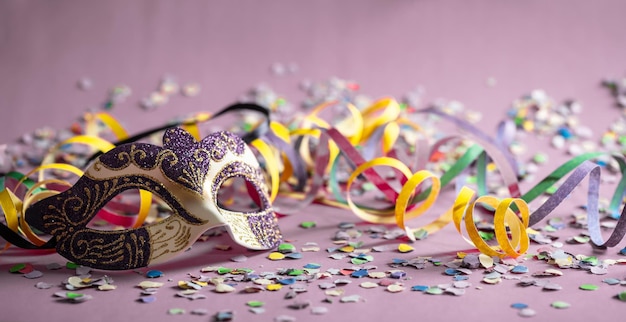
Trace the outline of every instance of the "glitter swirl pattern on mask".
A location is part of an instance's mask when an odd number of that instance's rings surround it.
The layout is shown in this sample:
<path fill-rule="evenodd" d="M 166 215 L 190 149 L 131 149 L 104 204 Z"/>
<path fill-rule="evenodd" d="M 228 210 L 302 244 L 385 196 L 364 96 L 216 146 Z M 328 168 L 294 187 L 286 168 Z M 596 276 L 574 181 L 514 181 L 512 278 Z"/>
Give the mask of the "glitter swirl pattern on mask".
<path fill-rule="evenodd" d="M 271 207 L 264 182 L 258 168 L 254 168 L 248 164 L 236 161 L 230 163 L 223 167 L 214 180 L 212 186 L 212 194 L 217 201 L 217 194 L 221 186 L 227 179 L 235 177 L 240 177 L 250 182 L 255 189 L 261 201 L 262 210 L 258 212 L 234 212 L 218 207 L 219 211 L 224 215 L 224 218 L 228 223 L 233 236 L 248 247 L 267 249 L 275 247 L 280 243 L 282 236 L 279 230 L 276 215 Z"/>
<path fill-rule="evenodd" d="M 187 132 L 180 128 L 171 128 L 165 131 L 163 142 L 163 147 L 145 143 L 135 143 L 122 145 L 102 155 L 94 165 L 94 169 L 98 170 L 102 167 L 112 170 L 120 170 L 132 165 L 148 171 L 159 166 L 163 174 L 174 182 L 198 194 L 203 194 L 203 185 L 210 167 L 211 161 L 216 162 L 221 161 L 228 151 L 238 156 L 242 155 L 246 145 L 240 138 L 233 134 L 225 131 L 213 133 L 202 140 L 198 142 Z"/>
<path fill-rule="evenodd" d="M 197 225 L 205 223 L 187 212 L 177 199 L 159 182 L 147 176 L 133 175 L 99 180 L 84 176 L 71 188 L 64 192 L 36 203 L 28 209 L 26 215 L 35 227 L 53 235 L 57 240 L 57 250 L 59 254 L 79 264 L 105 269 L 116 270 L 128 269 L 146 266 L 152 257 L 153 245 L 158 242 L 145 227 L 120 231 L 103 231 L 87 228 L 88 223 L 107 202 L 123 191 L 136 188 L 146 190 L 159 195 L 172 209 L 175 217 L 181 218 L 188 224 Z M 177 226 L 179 230 L 186 227 Z M 181 234 L 187 234 L 183 230 Z"/>

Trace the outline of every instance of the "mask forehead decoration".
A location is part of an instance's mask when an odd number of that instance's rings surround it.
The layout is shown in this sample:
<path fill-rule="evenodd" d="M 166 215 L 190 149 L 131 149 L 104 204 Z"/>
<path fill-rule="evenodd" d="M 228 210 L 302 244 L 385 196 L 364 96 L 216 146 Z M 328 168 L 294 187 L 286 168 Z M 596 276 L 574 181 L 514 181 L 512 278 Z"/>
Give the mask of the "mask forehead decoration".
<path fill-rule="evenodd" d="M 198 142 L 187 132 L 179 128 L 171 128 L 164 133 L 163 147 L 145 143 L 131 143 L 119 146 L 100 156 L 87 170 L 74 186 L 60 194 L 41 200 L 26 210 L 26 221 L 38 229 L 52 235 L 57 241 L 57 251 L 63 256 L 77 263 L 95 268 L 115 270 L 138 268 L 165 261 L 186 250 L 205 230 L 224 225 L 233 239 L 243 246 L 253 249 L 269 249 L 277 245 L 282 237 L 278 228 L 276 216 L 270 204 L 266 186 L 257 161 L 252 152 L 240 138 L 230 132 L 216 132 Z M 107 202 L 120 193 L 130 189 L 143 189 L 158 195 L 172 209 L 172 215 L 157 223 L 138 228 L 119 231 L 102 231 L 87 227 L 90 221 Z M 239 212 L 221 208 L 217 201 L 218 191 L 226 180 L 235 177 L 243 178 L 255 189 L 261 202 L 261 209 L 251 212 Z"/>

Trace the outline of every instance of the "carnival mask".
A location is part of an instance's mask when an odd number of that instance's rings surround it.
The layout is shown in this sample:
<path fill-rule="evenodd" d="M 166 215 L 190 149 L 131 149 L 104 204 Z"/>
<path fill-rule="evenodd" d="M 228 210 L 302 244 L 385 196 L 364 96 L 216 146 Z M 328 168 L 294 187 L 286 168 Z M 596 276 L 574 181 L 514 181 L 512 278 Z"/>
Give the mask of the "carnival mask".
<path fill-rule="evenodd" d="M 273 248 L 279 243 L 282 237 L 278 228 L 276 215 L 271 207 L 264 179 L 254 154 L 240 138 L 229 132 L 218 132 L 210 135 L 199 142 L 181 128 L 169 128 L 164 134 L 163 147 L 146 143 L 130 143 L 119 146 L 98 157 L 79 180 L 68 190 L 35 203 L 27 209 L 25 216 L 27 222 L 34 227 L 53 236 L 57 240 L 56 248 L 59 254 L 76 263 L 98 269 L 117 270 L 131 269 L 164 262 L 189 248 L 201 234 L 213 227 L 225 226 L 229 234 L 237 243 L 250 249 L 260 250 Z M 90 221 L 111 199 L 129 189 L 142 189 L 158 195 L 172 209 L 172 215 L 160 221 L 139 228 L 116 231 L 104 231 L 87 227 Z M 225 209 L 217 202 L 219 189 L 226 180 L 237 177 L 242 178 L 257 191 L 260 201 L 260 210 L 244 212 Z"/>

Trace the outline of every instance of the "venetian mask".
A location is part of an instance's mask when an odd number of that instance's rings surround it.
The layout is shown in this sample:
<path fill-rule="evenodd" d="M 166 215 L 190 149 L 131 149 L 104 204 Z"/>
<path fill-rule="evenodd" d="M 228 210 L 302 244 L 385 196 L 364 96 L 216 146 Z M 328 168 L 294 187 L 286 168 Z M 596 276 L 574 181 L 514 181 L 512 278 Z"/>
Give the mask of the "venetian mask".
<path fill-rule="evenodd" d="M 164 262 L 189 248 L 201 234 L 213 227 L 224 226 L 235 242 L 250 249 L 261 250 L 273 248 L 279 243 L 282 237 L 278 228 L 276 215 L 271 207 L 264 179 L 254 154 L 240 138 L 230 132 L 216 132 L 198 142 L 189 133 L 179 128 L 170 128 L 164 133 L 163 146 L 144 143 L 132 143 L 121 145 L 98 157 L 90 166 L 82 177 L 68 190 L 37 202 L 28 208 L 25 215 L 26 221 L 34 227 L 53 236 L 57 240 L 56 248 L 59 254 L 76 263 L 94 268 L 113 270 L 131 269 Z M 172 215 L 158 222 L 134 229 L 104 231 L 92 228 L 88 225 L 94 217 L 112 198 L 129 189 L 142 189 L 157 195 L 171 208 Z M 226 180 L 239 177 L 256 190 L 260 205 L 256 211 L 236 211 L 227 209 L 218 204 L 218 192 Z M 247 194 L 240 198 L 250 198 Z"/>

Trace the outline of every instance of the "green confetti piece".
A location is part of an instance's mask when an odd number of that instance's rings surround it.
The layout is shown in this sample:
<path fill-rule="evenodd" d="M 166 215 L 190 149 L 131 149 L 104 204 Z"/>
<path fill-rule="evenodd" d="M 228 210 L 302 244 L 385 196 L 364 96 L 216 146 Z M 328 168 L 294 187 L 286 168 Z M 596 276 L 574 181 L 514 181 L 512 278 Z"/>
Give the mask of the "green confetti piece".
<path fill-rule="evenodd" d="M 300 224 L 301 227 L 307 229 L 316 227 L 316 223 L 312 221 L 305 221 Z"/>
<path fill-rule="evenodd" d="M 534 155 L 533 160 L 534 162 L 538 164 L 542 164 L 546 162 L 548 159 L 547 155 L 542 153 L 538 153 Z"/>
<path fill-rule="evenodd" d="M 298 269 L 290 269 L 288 273 L 289 276 L 299 276 L 304 274 L 304 270 Z"/>
<path fill-rule="evenodd" d="M 583 262 L 587 263 L 593 266 L 597 266 L 599 263 L 599 262 L 598 258 L 594 256 L 590 256 L 583 259 Z"/>
<path fill-rule="evenodd" d="M 361 265 L 366 263 L 370 261 L 367 260 L 362 258 L 352 258 L 351 261 L 352 264 L 357 265 Z"/>
<path fill-rule="evenodd" d="M 18 264 L 17 264 L 11 267 L 9 270 L 10 273 L 14 273 L 18 272 L 26 267 L 26 264 L 22 263 Z"/>
<path fill-rule="evenodd" d="M 172 308 L 168 310 L 168 313 L 171 315 L 180 315 L 185 313 L 185 310 L 180 308 Z"/>
<path fill-rule="evenodd" d="M 376 187 L 373 183 L 369 182 L 365 182 L 364 184 L 363 182 L 362 189 L 365 191 L 373 191 Z"/>
<path fill-rule="evenodd" d="M 495 235 L 494 233 L 488 232 L 479 231 L 479 234 L 482 239 L 486 241 L 489 241 L 494 239 Z"/>
<path fill-rule="evenodd" d="M 69 299 L 74 299 L 79 298 L 84 296 L 85 295 L 81 293 L 71 292 L 66 292 L 66 297 Z"/>
<path fill-rule="evenodd" d="M 281 253 L 290 253 L 295 251 L 296 249 L 294 245 L 289 243 L 283 243 L 278 246 L 278 251 Z"/>
<path fill-rule="evenodd" d="M 234 270 L 230 268 L 220 267 L 219 269 L 218 267 L 217 273 L 220 274 L 227 274 L 232 272 Z"/>
<path fill-rule="evenodd" d="M 438 295 L 443 294 L 444 291 L 441 288 L 437 287 L 429 287 L 425 292 L 425 293 L 433 295 Z"/>
<path fill-rule="evenodd" d="M 248 301 L 246 304 L 251 307 L 261 307 L 266 303 L 259 301 Z"/>
<path fill-rule="evenodd" d="M 552 187 L 547 188 L 545 191 L 546 194 L 551 195 L 552 195 L 557 191 L 558 187 L 554 186 L 550 186 Z"/>
<path fill-rule="evenodd" d="M 597 285 L 591 284 L 583 284 L 578 287 L 582 290 L 593 291 L 600 289 L 599 288 Z"/>
<path fill-rule="evenodd" d="M 475 176 L 468 176 L 466 179 L 466 183 L 471 184 L 476 184 L 477 180 L 477 177 Z"/>
<path fill-rule="evenodd" d="M 622 292 L 620 292 L 617 296 L 617 298 L 621 301 L 622 301 L 626 302 L 626 291 Z"/>
<path fill-rule="evenodd" d="M 67 262 L 66 264 L 66 268 L 71 269 L 76 269 L 79 265 L 75 263 L 71 262 Z"/>
<path fill-rule="evenodd" d="M 570 304 L 566 302 L 562 301 L 556 301 L 551 303 L 551 306 L 558 309 L 565 309 L 570 307 Z"/>
<path fill-rule="evenodd" d="M 575 236 L 573 239 L 577 242 L 583 244 L 588 243 L 590 241 L 590 237 L 584 236 Z"/>
<path fill-rule="evenodd" d="M 413 232 L 414 236 L 417 240 L 421 240 L 425 239 L 428 235 L 428 231 L 424 229 L 420 229 Z"/>

